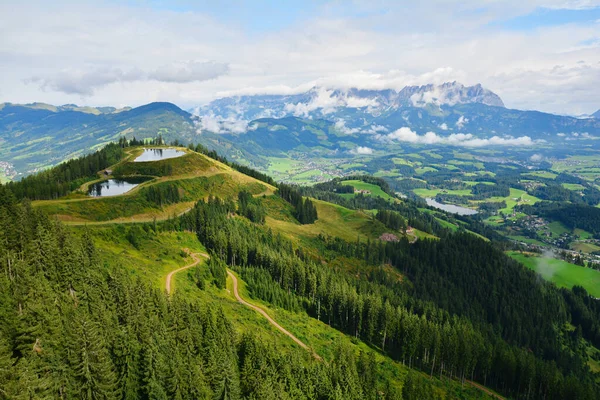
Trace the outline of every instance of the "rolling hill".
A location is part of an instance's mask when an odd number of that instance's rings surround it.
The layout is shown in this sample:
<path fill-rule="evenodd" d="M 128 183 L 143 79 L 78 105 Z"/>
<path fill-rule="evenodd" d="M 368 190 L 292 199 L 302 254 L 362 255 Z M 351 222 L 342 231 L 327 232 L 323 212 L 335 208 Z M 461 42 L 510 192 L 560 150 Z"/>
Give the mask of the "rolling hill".
<path fill-rule="evenodd" d="M 596 385 L 586 359 L 592 364 L 598 341 L 596 320 L 585 319 L 596 312 L 585 291 L 568 291 L 540 281 L 536 275 L 484 240 L 462 228 L 449 229 L 406 199 L 390 202 L 377 196 L 339 197 L 349 208 L 314 199 L 317 221 L 301 224 L 294 218 L 296 205 L 275 192 L 275 187 L 220 162 L 205 149 L 179 147 L 176 155 L 167 159 L 164 146 L 149 149 L 124 143 L 107 151 L 122 150 L 122 158 L 62 198 L 32 202 L 33 207 L 16 205 L 7 189 L 19 184 L 0 186 L 0 237 L 12 250 L 0 255 L 9 259 L 22 239 L 31 251 L 26 254 L 24 274 L 34 274 L 22 283 L 13 283 L 2 273 L 3 289 L 18 285 L 42 284 L 44 296 L 62 299 L 44 304 L 56 321 L 66 321 L 73 311 L 77 316 L 73 324 L 102 354 L 103 371 L 147 369 L 151 374 L 181 373 L 181 365 L 195 366 L 199 381 L 180 386 L 156 382 L 152 388 L 171 394 L 196 390 L 205 380 L 207 394 L 222 391 L 224 374 L 227 389 L 251 394 L 260 386 L 243 384 L 251 371 L 263 371 L 246 365 L 247 358 L 221 358 L 220 364 L 231 371 L 215 374 L 206 358 L 216 357 L 208 345 L 181 350 L 178 344 L 204 336 L 205 340 L 225 335 L 230 353 L 246 355 L 254 340 L 276 347 L 261 353 L 290 357 L 288 362 L 346 382 L 345 387 L 327 384 L 316 389 L 320 397 L 375 398 L 382 393 L 390 398 L 483 398 L 496 395 L 481 385 L 486 383 L 508 396 L 519 397 L 531 390 L 555 398 L 592 398 Z M 23 336 L 18 331 L 39 318 L 37 297 L 23 297 L 20 291 L 15 291 L 27 317 L 18 319 L 12 301 L 1 303 L 0 312 L 23 325 L 16 330 L 0 324 L 10 340 L 0 343 L 0 356 L 9 358 L 15 375 L 40 352 L 56 352 L 56 357 L 35 359 L 42 367 L 51 362 L 70 372 L 72 367 L 54 338 L 63 328 L 55 326 L 50 332 L 34 330 L 36 336 Z M 88 197 L 90 186 L 131 177 L 147 179 L 123 194 L 106 197 Z M 124 361 L 122 357 L 146 357 L 149 350 L 157 360 L 170 353 L 189 360 L 169 367 Z M 155 343 L 171 343 L 177 350 L 163 344 L 140 349 L 118 347 L 124 337 L 133 344 L 138 334 Z M 407 238 L 399 226 L 408 222 L 430 233 L 416 232 Z M 4 356 L 12 346 L 33 346 L 34 352 Z M 14 234 L 17 217 L 27 225 L 24 238 Z M 578 343 L 571 342 L 570 326 L 580 326 Z M 124 382 L 102 375 L 112 386 L 124 388 Z M 46 272 L 36 275 L 36 259 L 42 260 Z M 151 151 L 156 161 L 140 161 L 138 157 Z M 577 354 L 568 364 L 556 363 L 568 354 Z M 282 394 L 295 379 L 287 378 L 288 384 L 274 387 Z M 254 211 L 262 209 L 267 218 L 255 219 Z M 273 380 L 281 383 L 280 369 L 273 370 Z M 369 371 L 371 378 L 362 381 L 358 371 Z M 310 387 L 313 377 L 300 379 Z M 49 213 L 67 224 L 47 218 Z M 74 372 L 69 381 L 82 379 Z M 534 378 L 541 383 L 528 388 Z M 135 321 L 144 321 L 139 332 Z M 78 162 L 60 168 L 79 167 Z M 211 328 L 212 321 L 218 321 L 218 328 Z M 149 390 L 142 381 L 139 390 Z M 66 341 L 77 337 L 69 332 Z M 171 293 L 159 293 L 167 286 Z M 555 341 L 565 344 L 557 350 Z"/>
<path fill-rule="evenodd" d="M 5 103 L 0 106 L 0 161 L 11 164 L 16 174 L 27 174 L 95 150 L 112 141 L 117 141 L 121 137 L 153 138 L 159 135 L 170 141 L 176 139 L 186 143 L 193 140 L 196 135 L 196 129 L 191 115 L 171 103 L 153 103 L 132 109 L 117 110 L 111 107 L 105 108 L 90 108 L 71 106 L 62 106 L 58 107 L 37 103 L 29 105 L 18 105 Z"/>

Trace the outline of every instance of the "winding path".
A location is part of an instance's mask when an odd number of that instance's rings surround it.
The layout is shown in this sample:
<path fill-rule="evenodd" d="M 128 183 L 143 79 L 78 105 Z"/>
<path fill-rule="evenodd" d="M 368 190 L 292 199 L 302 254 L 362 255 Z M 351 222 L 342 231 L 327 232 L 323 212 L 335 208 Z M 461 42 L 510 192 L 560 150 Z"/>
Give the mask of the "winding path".
<path fill-rule="evenodd" d="M 204 258 L 208 259 L 209 255 L 205 253 L 199 252 L 201 253 L 190 253 L 189 249 L 184 249 L 194 260 L 194 262 L 190 264 L 170 272 L 166 278 L 166 290 L 169 295 L 171 292 L 171 283 L 173 275 L 181 271 L 188 269 L 197 265 L 201 260 L 198 256 L 204 257 Z"/>
<path fill-rule="evenodd" d="M 300 346 L 308 351 L 312 352 L 313 357 L 319 360 L 323 360 L 320 356 L 311 350 L 309 346 L 308 346 L 287 330 L 280 325 L 272 318 L 261 308 L 246 301 L 241 297 L 238 291 L 238 281 L 235 275 L 229 270 L 227 270 L 228 276 L 232 279 L 233 283 L 233 288 L 234 294 L 237 300 L 242 304 L 256 311 L 268 320 L 268 322 L 278 329 L 280 331 L 289 337 Z"/>
<path fill-rule="evenodd" d="M 484 386 L 469 380 L 466 380 L 467 383 L 476 388 L 484 392 L 489 395 L 489 396 L 494 397 L 500 400 L 505 400 L 505 398 L 500 395 L 496 393 L 491 391 L 491 390 Z"/>

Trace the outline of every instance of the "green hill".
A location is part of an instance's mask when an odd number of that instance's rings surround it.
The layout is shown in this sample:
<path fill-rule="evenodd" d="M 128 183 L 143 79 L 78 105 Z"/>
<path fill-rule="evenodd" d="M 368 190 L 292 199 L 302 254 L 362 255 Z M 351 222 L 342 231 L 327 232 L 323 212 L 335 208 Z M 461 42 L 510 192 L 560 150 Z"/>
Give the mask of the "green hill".
<path fill-rule="evenodd" d="M 117 110 L 113 108 L 83 108 L 71 106 L 52 106 L 39 103 L 28 105 L 19 105 L 4 103 L 0 109 L 0 160 L 12 164 L 17 173 L 24 174 L 33 172 L 100 148 L 111 141 L 118 141 L 120 137 L 153 138 L 160 134 L 167 141 L 177 139 L 183 142 L 191 141 L 197 134 L 191 115 L 170 103 L 153 103 L 132 109 Z"/>
<path fill-rule="evenodd" d="M 597 306 L 585 291 L 561 289 L 545 282 L 492 244 L 470 233 L 433 226 L 434 218 L 408 201 L 388 202 L 376 196 L 341 198 L 347 207 L 312 198 L 318 219 L 301 225 L 294 209 L 307 202 L 292 188 L 279 185 L 280 193 L 262 175 L 219 161 L 201 148 L 176 148 L 184 155 L 159 161 L 135 162 L 145 148 L 122 143 L 110 152 L 123 156 L 61 198 L 20 203 L 6 190 L 20 185 L 0 186 L 0 299 L 0 367 L 0 383 L 8 382 L 6 393 L 18 397 L 27 386 L 41 396 L 77 397 L 83 384 L 99 397 L 118 397 L 123 392 L 132 397 L 193 398 L 277 398 L 357 399 L 484 398 L 494 395 L 484 384 L 507 396 L 593 399 L 599 385 L 586 363 L 600 344 Z M 439 237 L 410 239 L 361 209 L 361 203 L 400 214 L 401 218 Z M 89 187 L 108 179 L 148 178 L 125 194 L 108 197 L 88 197 Z M 69 167 L 80 168 L 83 162 L 61 167 L 61 174 L 43 174 L 30 181 L 37 185 L 46 176 L 87 176 L 67 174 Z M 380 241 L 381 233 L 393 233 L 395 240 Z M 239 280 L 240 292 L 234 291 L 233 278 Z M 205 254 L 198 264 L 193 263 L 196 254 Z M 90 160 L 105 159 L 102 151 Z M 97 356 L 86 359 L 86 348 Z M 171 294 L 163 292 L 170 281 Z M 79 366 L 89 365 L 87 375 Z"/>

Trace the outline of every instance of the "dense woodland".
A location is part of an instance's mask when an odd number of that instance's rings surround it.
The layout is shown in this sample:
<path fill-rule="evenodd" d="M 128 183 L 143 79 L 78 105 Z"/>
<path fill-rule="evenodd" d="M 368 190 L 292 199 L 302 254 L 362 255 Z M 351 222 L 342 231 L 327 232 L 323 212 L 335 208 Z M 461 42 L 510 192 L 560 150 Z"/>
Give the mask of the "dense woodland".
<path fill-rule="evenodd" d="M 366 242 L 349 243 L 337 239 L 321 237 L 325 259 L 295 249 L 290 242 L 269 230 L 236 218 L 228 218 L 228 203 L 212 197 L 206 202 L 200 201 L 192 212 L 167 223 L 167 228 L 194 230 L 203 244 L 218 258 L 241 271 L 242 276 L 259 287 L 251 289 L 253 294 L 293 311 L 300 306 L 312 316 L 344 332 L 367 342 L 399 361 L 434 375 L 476 380 L 511 396 L 522 398 L 594 399 L 598 388 L 585 362 L 579 342 L 584 337 L 595 343 L 598 338 L 598 307 L 584 291 L 572 298 L 565 300 L 565 292 L 539 281 L 536 276 L 485 242 L 469 234 L 453 235 L 442 241 L 422 240 L 411 246 L 406 240 L 396 243 Z M 412 280 L 406 286 L 380 269 L 360 278 L 328 267 L 322 263 L 341 255 L 355 259 L 355 265 L 390 263 Z M 557 328 L 569 322 L 579 327 L 573 335 Z M 268 272 L 270 279 L 258 269 Z"/>
<path fill-rule="evenodd" d="M 72 235 L 59 223 L 33 210 L 28 203 L 19 206 L 12 194 L 0 185 L 0 399 L 72 398 L 83 399 L 285 399 L 401 399 L 402 393 L 376 376 L 380 376 L 373 358 L 363 354 L 356 357 L 350 349 L 342 345 L 336 347 L 334 359 L 327 364 L 313 360 L 305 350 L 285 351 L 265 343 L 250 333 L 238 336 L 223 311 L 211 304 L 190 301 L 175 294 L 172 298 L 114 265 L 100 265 L 97 253 L 89 235 L 84 234 L 82 240 Z M 210 270 L 215 277 L 209 284 L 222 284 L 224 267 L 216 261 L 211 263 Z"/>
<path fill-rule="evenodd" d="M 294 217 L 302 224 L 310 224 L 316 221 L 318 217 L 316 208 L 312 201 L 308 198 L 304 198 L 300 192 L 295 187 L 288 185 L 280 184 L 276 193 L 282 198 L 294 207 Z"/>
<path fill-rule="evenodd" d="M 19 181 L 11 182 L 7 184 L 11 191 L 18 199 L 27 198 L 31 200 L 54 199 L 61 197 L 76 189 L 84 183 L 97 178 L 99 171 L 121 160 L 124 154 L 121 145 L 113 143 L 106 146 L 101 150 L 83 157 L 67 161 L 51 169 L 28 176 Z"/>
<path fill-rule="evenodd" d="M 211 198 L 199 201 L 189 213 L 157 224 L 134 225 L 126 237 L 136 248 L 141 230 L 193 230 L 212 255 L 205 268 L 195 268 L 194 279 L 198 288 L 225 287 L 227 265 L 237 270 L 246 282 L 251 295 L 293 312 L 304 312 L 427 375 L 479 382 L 513 398 L 595 399 L 600 387 L 586 364 L 586 341 L 600 348 L 600 301 L 589 296 L 583 288 L 558 289 L 503 254 L 500 242 L 488 243 L 469 233 L 453 233 L 431 214 L 418 209 L 426 205 L 412 202 L 392 203 L 377 197 L 358 195 L 347 200 L 338 194 L 348 190 L 339 180 L 306 188 L 278 184 L 277 194 L 294 207 L 294 217 L 302 224 L 313 223 L 318 217 L 315 205 L 306 195 L 356 209 L 378 210 L 374 217 L 392 230 L 401 231 L 411 226 L 440 238 L 409 242 L 353 241 L 320 235 L 299 247 L 264 226 L 266 211 L 261 200 L 242 190 L 235 199 Z M 57 198 L 96 176 L 98 171 L 117 162 L 130 142 L 124 141 L 0 189 L 0 398 L 99 398 L 328 399 L 433 398 L 431 383 L 423 374 L 409 373 L 401 393 L 378 375 L 376 362 L 364 354 L 356 358 L 348 348 L 338 345 L 335 359 L 327 364 L 312 360 L 304 351 L 283 352 L 249 334 L 239 337 L 223 312 L 211 305 L 165 295 L 113 265 L 102 265 L 89 235 L 74 238 L 64 226 L 34 210 L 26 199 Z M 521 209 L 562 221 L 565 225 L 599 234 L 600 210 L 583 204 L 541 202 Z M 149 186 L 144 198 L 158 207 L 181 200 L 177 186 Z M 469 229 L 495 240 L 499 235 L 475 218 L 455 216 Z M 348 177 L 376 184 L 390 194 L 392 189 L 379 177 Z M 271 184 L 271 177 L 230 162 L 231 166 Z M 472 187 L 482 199 L 498 193 L 481 183 Z M 506 174 L 494 178 L 504 193 L 514 176 Z M 200 146 L 192 149 L 228 162 Z"/>
<path fill-rule="evenodd" d="M 66 161 L 52 168 L 25 177 L 19 181 L 10 182 L 6 184 L 17 199 L 43 200 L 54 199 L 64 196 L 79 188 L 84 183 L 98 178 L 98 173 L 120 161 L 125 155 L 123 149 L 130 146 L 151 145 L 164 145 L 163 138 L 159 137 L 148 141 L 134 139 L 129 140 L 122 138 L 116 143 L 109 143 L 100 150 L 84 156 Z"/>

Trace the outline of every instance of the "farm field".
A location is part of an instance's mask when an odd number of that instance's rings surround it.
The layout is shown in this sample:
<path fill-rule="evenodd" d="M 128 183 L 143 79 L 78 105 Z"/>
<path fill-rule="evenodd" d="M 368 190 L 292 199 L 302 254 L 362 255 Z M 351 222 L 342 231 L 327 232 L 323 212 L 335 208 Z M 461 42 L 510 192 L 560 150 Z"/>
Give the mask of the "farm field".
<path fill-rule="evenodd" d="M 582 286 L 592 295 L 596 297 L 600 297 L 600 272 L 592 269 L 569 263 L 559 259 L 531 256 L 518 252 L 508 252 L 508 255 L 520 262 L 528 268 L 533 270 L 538 273 L 545 279 L 554 283 L 560 287 L 571 288 L 576 285 Z"/>
<path fill-rule="evenodd" d="M 382 190 L 379 186 L 358 180 L 348 180 L 340 182 L 343 185 L 349 185 L 353 186 L 357 190 L 365 190 L 369 191 L 371 196 L 378 196 L 386 200 L 393 200 L 393 198 Z M 341 196 L 346 197 L 351 197 L 355 194 L 348 193 Z"/>

